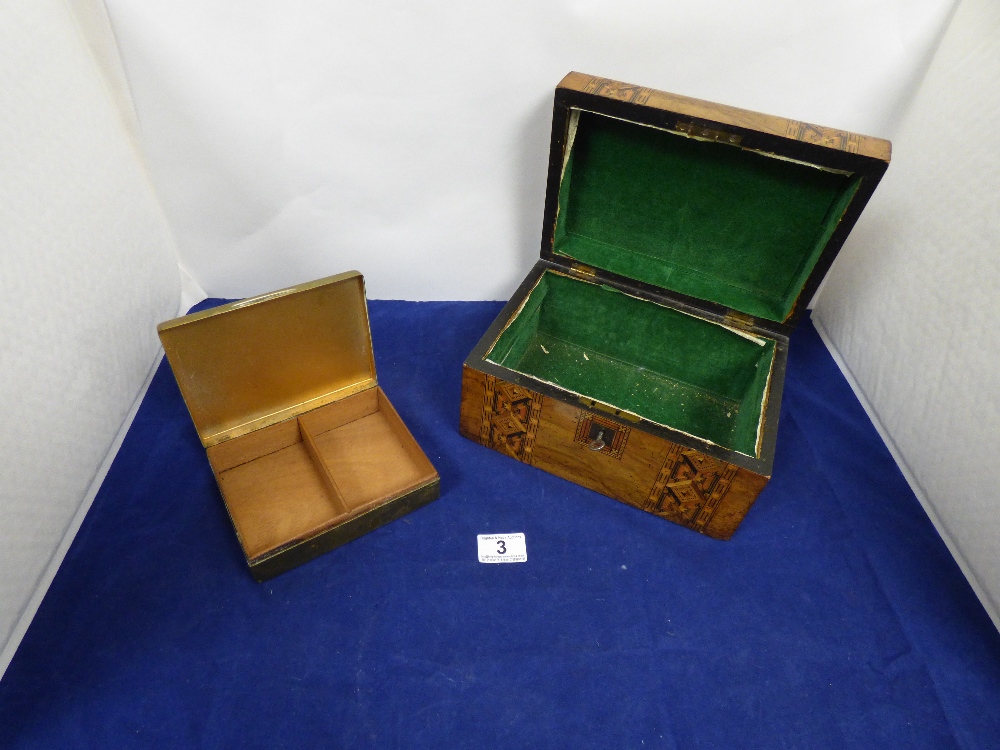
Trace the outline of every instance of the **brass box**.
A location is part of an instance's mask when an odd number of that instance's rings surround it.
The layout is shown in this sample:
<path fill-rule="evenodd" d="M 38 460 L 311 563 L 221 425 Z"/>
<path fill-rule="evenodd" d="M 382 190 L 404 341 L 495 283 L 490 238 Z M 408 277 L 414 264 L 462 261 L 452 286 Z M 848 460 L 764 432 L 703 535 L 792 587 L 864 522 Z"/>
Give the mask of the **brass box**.
<path fill-rule="evenodd" d="M 254 578 L 262 582 L 356 538 L 439 497 L 439 476 L 377 384 L 363 279 L 359 272 L 349 272 L 178 318 L 158 325 L 159 336 L 220 488 L 228 512 Z"/>

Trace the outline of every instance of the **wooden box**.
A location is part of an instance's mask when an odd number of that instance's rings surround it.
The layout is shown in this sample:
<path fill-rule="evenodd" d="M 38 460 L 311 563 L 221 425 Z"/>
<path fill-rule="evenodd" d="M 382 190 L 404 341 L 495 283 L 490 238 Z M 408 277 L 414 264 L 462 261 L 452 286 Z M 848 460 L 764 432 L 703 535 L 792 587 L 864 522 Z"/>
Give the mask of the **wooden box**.
<path fill-rule="evenodd" d="M 712 537 L 729 539 L 771 476 L 789 335 L 886 169 L 891 155 L 888 141 L 728 107 L 572 72 L 556 88 L 540 259 L 464 364 L 460 433 L 492 449 Z"/>
<path fill-rule="evenodd" d="M 158 326 L 160 338 L 214 473 L 252 574 L 259 582 L 271 578 L 401 516 L 439 497 L 439 476 L 377 384 L 363 280 L 358 272 L 350 272 L 178 318 Z"/>

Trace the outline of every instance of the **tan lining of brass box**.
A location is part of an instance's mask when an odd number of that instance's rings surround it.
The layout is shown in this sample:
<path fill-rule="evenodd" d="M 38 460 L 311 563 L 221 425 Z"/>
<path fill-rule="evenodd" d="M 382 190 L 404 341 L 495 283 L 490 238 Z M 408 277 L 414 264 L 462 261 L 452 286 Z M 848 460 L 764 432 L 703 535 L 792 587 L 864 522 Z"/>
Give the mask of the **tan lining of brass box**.
<path fill-rule="evenodd" d="M 208 448 L 207 452 L 230 515 L 249 563 L 335 527 L 430 482 L 438 475 L 378 386 L 300 416 Z"/>

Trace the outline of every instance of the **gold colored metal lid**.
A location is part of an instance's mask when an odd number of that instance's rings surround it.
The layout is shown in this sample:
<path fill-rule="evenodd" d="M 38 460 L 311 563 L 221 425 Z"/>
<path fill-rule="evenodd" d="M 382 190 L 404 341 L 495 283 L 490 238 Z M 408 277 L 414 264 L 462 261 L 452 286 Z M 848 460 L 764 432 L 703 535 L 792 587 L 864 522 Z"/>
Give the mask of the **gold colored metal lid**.
<path fill-rule="evenodd" d="M 167 321 L 158 326 L 159 336 L 203 445 L 208 447 L 298 415 L 377 385 L 362 274 L 352 271 Z"/>

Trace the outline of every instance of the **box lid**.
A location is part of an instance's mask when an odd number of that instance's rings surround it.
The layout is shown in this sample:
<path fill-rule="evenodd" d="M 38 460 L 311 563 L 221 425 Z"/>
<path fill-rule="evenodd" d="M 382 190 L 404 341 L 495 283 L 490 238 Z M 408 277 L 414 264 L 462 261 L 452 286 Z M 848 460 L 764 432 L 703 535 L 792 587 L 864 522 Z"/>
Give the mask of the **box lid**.
<path fill-rule="evenodd" d="M 627 280 L 766 324 L 792 325 L 802 313 L 885 170 L 891 154 L 888 141 L 751 112 L 571 72 L 556 90 L 542 257 L 592 274 Z"/>
<path fill-rule="evenodd" d="M 298 415 L 377 385 L 362 274 L 352 271 L 166 321 L 158 326 L 159 336 L 203 445 L 208 447 Z"/>

